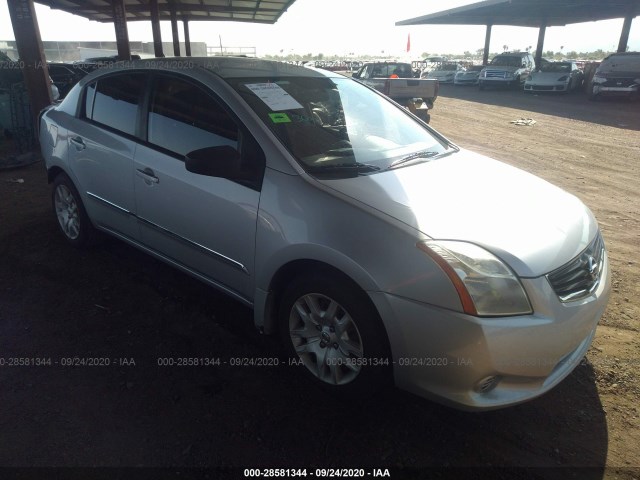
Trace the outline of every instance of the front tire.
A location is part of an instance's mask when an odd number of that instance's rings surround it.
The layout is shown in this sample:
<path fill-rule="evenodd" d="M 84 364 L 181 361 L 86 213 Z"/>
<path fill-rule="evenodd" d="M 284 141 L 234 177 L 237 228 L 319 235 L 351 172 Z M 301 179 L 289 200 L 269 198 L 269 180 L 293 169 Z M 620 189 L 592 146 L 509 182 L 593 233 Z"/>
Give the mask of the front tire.
<path fill-rule="evenodd" d="M 54 178 L 52 193 L 52 203 L 58 226 L 61 232 L 68 243 L 77 248 L 87 246 L 95 236 L 95 231 L 87 214 L 78 191 L 69 177 L 64 173 L 60 173 Z"/>
<path fill-rule="evenodd" d="M 279 330 L 284 347 L 289 358 L 299 364 L 301 373 L 318 386 L 332 393 L 354 399 L 371 394 L 391 384 L 391 368 L 392 362 L 386 333 L 377 312 L 364 292 L 351 282 L 336 275 L 325 272 L 307 277 L 298 277 L 285 289 L 279 309 Z"/>

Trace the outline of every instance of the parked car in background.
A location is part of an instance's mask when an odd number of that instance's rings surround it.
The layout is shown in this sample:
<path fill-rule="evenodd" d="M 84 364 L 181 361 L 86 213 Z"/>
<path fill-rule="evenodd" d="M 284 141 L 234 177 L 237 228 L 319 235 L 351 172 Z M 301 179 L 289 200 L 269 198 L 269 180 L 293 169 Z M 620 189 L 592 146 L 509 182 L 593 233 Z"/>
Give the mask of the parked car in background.
<path fill-rule="evenodd" d="M 463 66 L 457 63 L 446 62 L 439 65 L 433 69 L 427 74 L 426 78 L 438 80 L 441 83 L 453 83 L 455 75 L 459 72 L 464 72 L 465 70 Z"/>
<path fill-rule="evenodd" d="M 614 95 L 617 96 L 627 96 L 640 98 L 640 52 L 625 52 L 610 55 L 604 59 L 598 67 L 593 77 L 591 87 L 589 91 L 589 99 L 594 100 L 602 96 Z"/>
<path fill-rule="evenodd" d="M 372 88 L 376 89 L 407 108 L 414 114 L 426 122 L 430 121 L 430 111 L 433 107 L 438 94 L 439 82 L 433 79 L 418 79 L 413 77 L 413 69 L 411 64 L 402 62 L 367 62 L 351 77 Z"/>
<path fill-rule="evenodd" d="M 485 66 L 479 65 L 472 65 L 465 68 L 465 70 L 457 72 L 454 78 L 454 85 L 477 85 L 480 73 Z"/>
<path fill-rule="evenodd" d="M 89 73 L 81 65 L 73 63 L 62 63 L 48 62 L 47 65 L 50 76 L 52 79 L 59 92 L 59 97 L 63 99 L 73 86 L 82 78 Z"/>
<path fill-rule="evenodd" d="M 40 143 L 52 189 L 53 212 L 61 234 L 73 246 L 84 246 L 100 229 L 222 291 L 253 309 L 255 325 L 266 334 L 278 334 L 297 373 L 334 394 L 365 398 L 393 381 L 399 387 L 464 409 L 492 409 L 527 401 L 552 389 L 580 363 L 590 345 L 610 292 L 609 262 L 598 224 L 590 210 L 576 197 L 525 171 L 458 147 L 384 95 L 346 76 L 254 58 L 202 58 L 173 62 L 169 59 L 130 62 L 94 72 L 81 80 L 61 103 L 40 114 Z"/>
<path fill-rule="evenodd" d="M 12 88 L 17 85 L 22 85 L 24 88 L 24 76 L 22 71 L 23 63 L 24 62 L 11 60 L 6 54 L 0 52 L 0 95 L 5 95 L 9 96 Z M 56 85 L 50 70 L 49 81 L 53 101 L 58 101 L 61 97 L 60 88 Z M 7 117 L 9 112 L 3 112 Z M 2 123 L 9 124 L 6 121 Z"/>
<path fill-rule="evenodd" d="M 562 61 L 558 62 L 549 62 L 544 64 L 537 70 L 533 72 L 527 77 L 524 87 L 525 92 L 541 92 L 545 91 L 554 92 L 568 92 L 582 87 L 584 76 L 583 70 L 579 69 L 575 62 L 567 61 Z"/>
<path fill-rule="evenodd" d="M 424 59 L 422 62 L 421 72 L 419 76 L 422 78 L 426 78 L 429 73 L 440 65 L 449 61 L 447 57 L 443 56 L 432 56 Z"/>
<path fill-rule="evenodd" d="M 481 72 L 479 78 L 479 89 L 482 90 L 487 87 L 496 87 L 494 86 L 517 88 L 522 88 L 526 79 L 529 75 L 536 68 L 534 56 L 528 52 L 505 52 L 494 57 L 489 64 Z"/>

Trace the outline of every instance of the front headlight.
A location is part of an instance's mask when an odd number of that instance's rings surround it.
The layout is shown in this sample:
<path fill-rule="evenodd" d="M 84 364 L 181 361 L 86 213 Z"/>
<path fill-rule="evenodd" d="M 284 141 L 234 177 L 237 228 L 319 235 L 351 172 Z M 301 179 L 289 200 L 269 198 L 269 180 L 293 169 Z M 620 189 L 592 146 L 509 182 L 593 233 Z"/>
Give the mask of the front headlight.
<path fill-rule="evenodd" d="M 531 305 L 520 281 L 507 265 L 491 253 L 484 249 L 471 243 L 456 241 L 424 241 L 417 244 L 419 248 L 430 256 L 443 270 L 452 282 L 458 293 L 465 313 L 480 316 L 502 316 L 531 314 L 532 309 Z"/>
<path fill-rule="evenodd" d="M 563 76 L 557 79 L 557 81 L 567 81 L 569 77 L 566 75 Z"/>
<path fill-rule="evenodd" d="M 593 77 L 592 82 L 595 83 L 604 83 L 608 80 L 604 77 L 600 76 L 597 74 L 596 73 Z"/>
<path fill-rule="evenodd" d="M 512 78 L 514 77 L 514 73 L 510 72 L 506 72 L 505 77 L 506 78 Z"/>

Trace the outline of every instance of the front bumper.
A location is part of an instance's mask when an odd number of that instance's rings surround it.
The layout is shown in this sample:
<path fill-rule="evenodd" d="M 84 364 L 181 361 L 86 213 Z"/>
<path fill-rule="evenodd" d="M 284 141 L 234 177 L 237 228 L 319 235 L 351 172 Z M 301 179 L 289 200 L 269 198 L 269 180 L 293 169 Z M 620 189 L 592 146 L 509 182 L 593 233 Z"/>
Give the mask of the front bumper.
<path fill-rule="evenodd" d="M 624 87 L 602 86 L 594 83 L 592 87 L 594 95 L 598 95 L 602 94 L 607 95 L 614 95 L 629 96 L 636 95 L 640 94 L 639 86 L 635 85 Z"/>
<path fill-rule="evenodd" d="M 493 86 L 497 87 L 512 86 L 519 82 L 517 78 L 511 77 L 507 78 L 479 78 L 478 84 L 483 87 L 493 87 Z"/>
<path fill-rule="evenodd" d="M 463 79 L 457 78 L 454 80 L 454 84 L 459 85 L 477 85 L 478 83 L 478 79 L 476 78 L 469 79 L 461 78 Z"/>
<path fill-rule="evenodd" d="M 379 292 L 369 294 L 380 311 L 388 333 L 392 351 L 395 384 L 400 388 L 464 410 L 484 410 L 500 408 L 524 402 L 544 394 L 565 378 L 579 364 L 591 344 L 597 324 L 605 309 L 610 292 L 609 260 L 605 256 L 601 281 L 598 287 L 590 296 L 575 302 L 561 303 L 545 277 L 522 280 L 535 312 L 531 315 L 495 318 L 479 318 Z"/>
<path fill-rule="evenodd" d="M 547 92 L 551 92 L 555 91 L 563 92 L 568 91 L 568 83 L 544 84 L 537 84 L 525 83 L 524 90 L 526 91 Z"/>

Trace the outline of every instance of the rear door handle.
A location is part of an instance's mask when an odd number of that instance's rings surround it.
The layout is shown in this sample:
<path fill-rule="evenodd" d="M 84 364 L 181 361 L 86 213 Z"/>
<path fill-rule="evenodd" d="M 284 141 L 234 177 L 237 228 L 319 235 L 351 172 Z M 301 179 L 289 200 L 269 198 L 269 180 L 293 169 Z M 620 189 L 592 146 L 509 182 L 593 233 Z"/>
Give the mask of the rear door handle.
<path fill-rule="evenodd" d="M 155 174 L 152 169 L 148 168 L 141 169 L 137 169 L 137 176 L 143 178 L 148 185 L 154 184 L 158 184 L 159 182 L 159 178 L 155 176 Z"/>
<path fill-rule="evenodd" d="M 85 150 L 86 146 L 84 142 L 83 142 L 82 138 L 77 136 L 77 137 L 70 138 L 70 143 L 72 143 L 75 147 L 77 151 Z"/>

